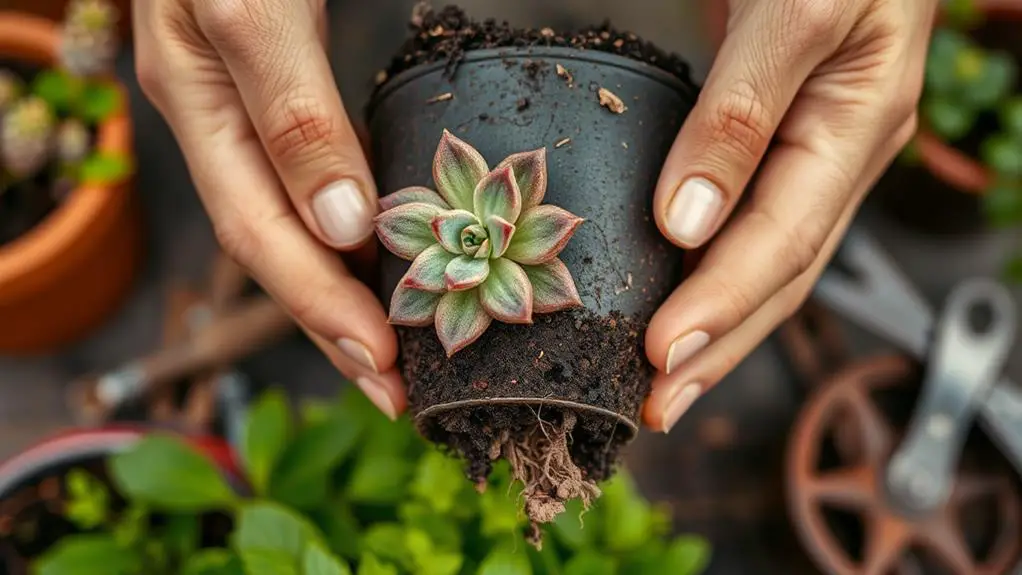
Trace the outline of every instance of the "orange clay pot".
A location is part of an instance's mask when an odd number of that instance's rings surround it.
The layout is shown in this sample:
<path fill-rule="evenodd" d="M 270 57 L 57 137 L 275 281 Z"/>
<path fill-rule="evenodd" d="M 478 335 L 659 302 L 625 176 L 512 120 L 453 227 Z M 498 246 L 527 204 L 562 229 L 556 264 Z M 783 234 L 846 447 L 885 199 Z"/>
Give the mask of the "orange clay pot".
<path fill-rule="evenodd" d="M 69 0 L 0 0 L 0 4 L 4 11 L 13 11 L 27 13 L 43 17 L 50 20 L 57 21 L 63 21 Z M 131 0 L 111 0 L 111 2 L 119 11 L 118 31 L 121 38 L 126 41 L 131 38 Z"/>
<path fill-rule="evenodd" d="M 42 222 L 22 236 L 0 247 L 0 354 L 24 354 L 50 351 L 80 338 L 103 322 L 128 295 L 141 260 L 142 239 L 140 214 L 131 186 L 129 182 L 114 187 L 84 186 L 77 188 Z M 30 62 L 46 66 L 56 61 L 58 36 L 54 22 L 42 18 L 11 12 L 0 12 L 0 59 Z M 123 154 L 132 154 L 132 126 L 128 111 L 126 95 L 122 88 L 122 108 L 98 128 L 98 146 L 101 151 Z"/>

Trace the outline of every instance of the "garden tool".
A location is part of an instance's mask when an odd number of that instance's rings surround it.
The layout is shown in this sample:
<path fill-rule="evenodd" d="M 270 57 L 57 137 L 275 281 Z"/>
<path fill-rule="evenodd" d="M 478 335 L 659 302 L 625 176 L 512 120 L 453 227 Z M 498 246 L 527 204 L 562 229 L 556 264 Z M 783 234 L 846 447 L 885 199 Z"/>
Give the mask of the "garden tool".
<path fill-rule="evenodd" d="M 817 563 L 829 573 L 844 575 L 878 575 L 920 572 L 919 553 L 954 573 L 965 575 L 999 575 L 1016 571 L 1020 544 L 1019 513 L 1022 503 L 1017 490 L 1017 479 L 1009 472 L 977 474 L 959 469 L 968 430 L 978 418 L 1018 474 L 1022 471 L 1022 409 L 1022 396 L 1000 375 L 1014 340 L 1017 313 L 1006 287 L 985 279 L 969 280 L 956 287 L 939 318 L 869 236 L 854 228 L 816 289 L 816 299 L 894 343 L 908 354 L 862 361 L 838 373 L 809 401 L 795 426 L 788 465 L 789 501 L 799 535 Z M 926 363 L 921 392 L 904 436 L 900 438 L 875 398 L 877 392 L 909 383 L 919 362 Z M 984 498 L 996 500 L 997 532 L 987 552 L 978 558 L 969 545 L 962 510 Z M 824 509 L 839 509 L 860 515 L 865 524 L 861 559 L 854 560 L 845 543 L 825 519 Z M 830 425 L 838 423 L 834 432 L 842 466 L 821 471 L 821 448 Z"/>
<path fill-rule="evenodd" d="M 218 379 L 234 377 L 222 368 L 262 347 L 277 341 L 295 329 L 295 324 L 281 307 L 269 297 L 262 295 L 237 301 L 246 278 L 232 264 L 221 259 L 214 267 L 209 294 L 204 305 L 192 305 L 182 319 L 189 325 L 189 335 L 184 340 L 168 345 L 148 356 L 135 360 L 97 377 L 89 377 L 72 384 L 70 391 L 72 411 L 78 418 L 90 423 L 105 420 L 120 406 L 133 399 L 157 393 L 181 378 L 202 374 L 206 381 L 197 381 L 195 401 L 190 404 L 191 411 L 185 416 L 193 423 L 203 420 L 210 414 L 201 412 L 213 404 L 209 401 L 198 401 L 202 394 L 210 395 Z"/>

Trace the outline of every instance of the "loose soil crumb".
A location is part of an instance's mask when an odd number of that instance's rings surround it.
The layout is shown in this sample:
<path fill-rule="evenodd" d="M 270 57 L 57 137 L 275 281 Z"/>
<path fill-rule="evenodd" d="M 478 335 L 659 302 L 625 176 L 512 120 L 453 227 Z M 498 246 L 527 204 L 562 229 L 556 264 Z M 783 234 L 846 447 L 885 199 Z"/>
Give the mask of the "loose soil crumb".
<path fill-rule="evenodd" d="M 570 88 L 573 84 L 573 77 L 569 71 L 565 67 L 560 64 L 556 64 L 556 72 L 558 76 L 564 79 Z"/>
<path fill-rule="evenodd" d="M 452 78 L 466 52 L 479 49 L 541 46 L 574 48 L 615 54 L 650 64 L 691 83 L 690 67 L 679 55 L 667 53 L 632 33 L 619 31 L 611 27 L 609 22 L 571 32 L 561 32 L 546 27 L 538 30 L 513 28 L 507 23 L 489 19 L 479 22 L 471 19 L 458 7 L 449 5 L 437 11 L 425 2 L 420 2 L 415 6 L 409 25 L 411 35 L 385 70 L 386 78 L 390 79 L 401 72 L 422 64 L 445 62 L 447 76 Z"/>
<path fill-rule="evenodd" d="M 560 140 L 554 144 L 554 148 L 559 148 L 564 146 L 571 142 L 571 138 L 567 137 Z"/>
<path fill-rule="evenodd" d="M 616 114 L 621 114 L 627 110 L 627 108 L 621 99 L 615 94 L 609 90 L 601 87 L 598 91 L 598 97 L 600 105 L 606 108 Z"/>
<path fill-rule="evenodd" d="M 428 104 L 436 103 L 446 101 L 453 99 L 453 93 L 449 92 L 444 93 L 429 99 L 427 101 Z"/>

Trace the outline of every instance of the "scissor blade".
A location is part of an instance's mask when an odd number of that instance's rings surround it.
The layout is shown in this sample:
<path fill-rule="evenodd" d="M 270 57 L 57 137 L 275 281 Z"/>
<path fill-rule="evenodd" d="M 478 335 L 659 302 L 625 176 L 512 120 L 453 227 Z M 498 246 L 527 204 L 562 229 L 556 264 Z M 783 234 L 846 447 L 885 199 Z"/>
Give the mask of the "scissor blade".
<path fill-rule="evenodd" d="M 987 395 L 982 406 L 982 420 L 984 427 L 1000 447 L 1018 472 L 1022 475 L 1022 394 L 1010 380 L 1002 379 Z"/>

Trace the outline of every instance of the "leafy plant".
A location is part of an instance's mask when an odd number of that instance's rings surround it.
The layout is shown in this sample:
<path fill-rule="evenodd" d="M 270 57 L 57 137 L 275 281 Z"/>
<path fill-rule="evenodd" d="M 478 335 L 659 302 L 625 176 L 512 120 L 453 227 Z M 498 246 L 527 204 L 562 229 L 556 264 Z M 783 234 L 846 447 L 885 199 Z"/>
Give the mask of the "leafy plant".
<path fill-rule="evenodd" d="M 69 498 L 66 514 L 83 532 L 62 539 L 33 564 L 36 575 L 407 575 L 645 575 L 691 575 L 703 571 L 711 553 L 705 540 L 690 536 L 671 537 L 667 511 L 644 501 L 623 472 L 604 485 L 605 496 L 583 515 L 578 500 L 550 526 L 541 551 L 520 543 L 528 522 L 517 501 L 521 487 L 512 484 L 507 466 L 497 468 L 485 493 L 479 494 L 465 478 L 460 463 L 422 441 L 406 418 L 392 424 L 358 392 L 348 391 L 339 401 L 307 403 L 297 419 L 281 393 L 271 390 L 251 407 L 238 454 L 249 491 L 240 492 L 216 466 L 177 438 L 153 435 L 110 459 L 108 467 L 115 490 L 78 469 L 67 476 Z M 209 517 L 229 516 L 230 530 L 218 538 Z M 117 510 L 113 504 L 122 495 L 128 502 Z"/>
<path fill-rule="evenodd" d="M 934 29 L 926 64 L 924 90 L 920 105 L 920 120 L 933 134 L 950 144 L 960 143 L 967 136 L 976 132 L 977 122 L 983 117 L 996 118 L 996 129 L 984 135 L 979 147 L 979 158 L 991 173 L 991 184 L 984 194 L 985 209 L 991 225 L 1002 228 L 1019 226 L 1022 222 L 1022 95 L 1017 93 L 1018 65 L 1012 54 L 986 49 L 970 38 L 967 32 L 983 21 L 983 15 L 972 0 L 949 0 L 943 8 L 946 23 Z M 1006 275 L 1013 280 L 1020 279 L 1018 270 L 1021 253 L 1016 253 L 1006 267 Z"/>
<path fill-rule="evenodd" d="M 558 206 L 541 204 L 547 188 L 545 148 L 511 155 L 491 171 L 483 157 L 473 147 L 444 130 L 433 162 L 433 177 L 438 191 L 418 186 L 405 188 L 380 199 L 382 211 L 375 220 L 379 239 L 394 255 L 413 262 L 393 293 L 390 310 L 390 323 L 419 327 L 433 324 L 449 357 L 482 336 L 493 319 L 512 324 L 530 324 L 534 313 L 547 313 L 581 305 L 574 281 L 558 256 L 583 220 Z"/>

